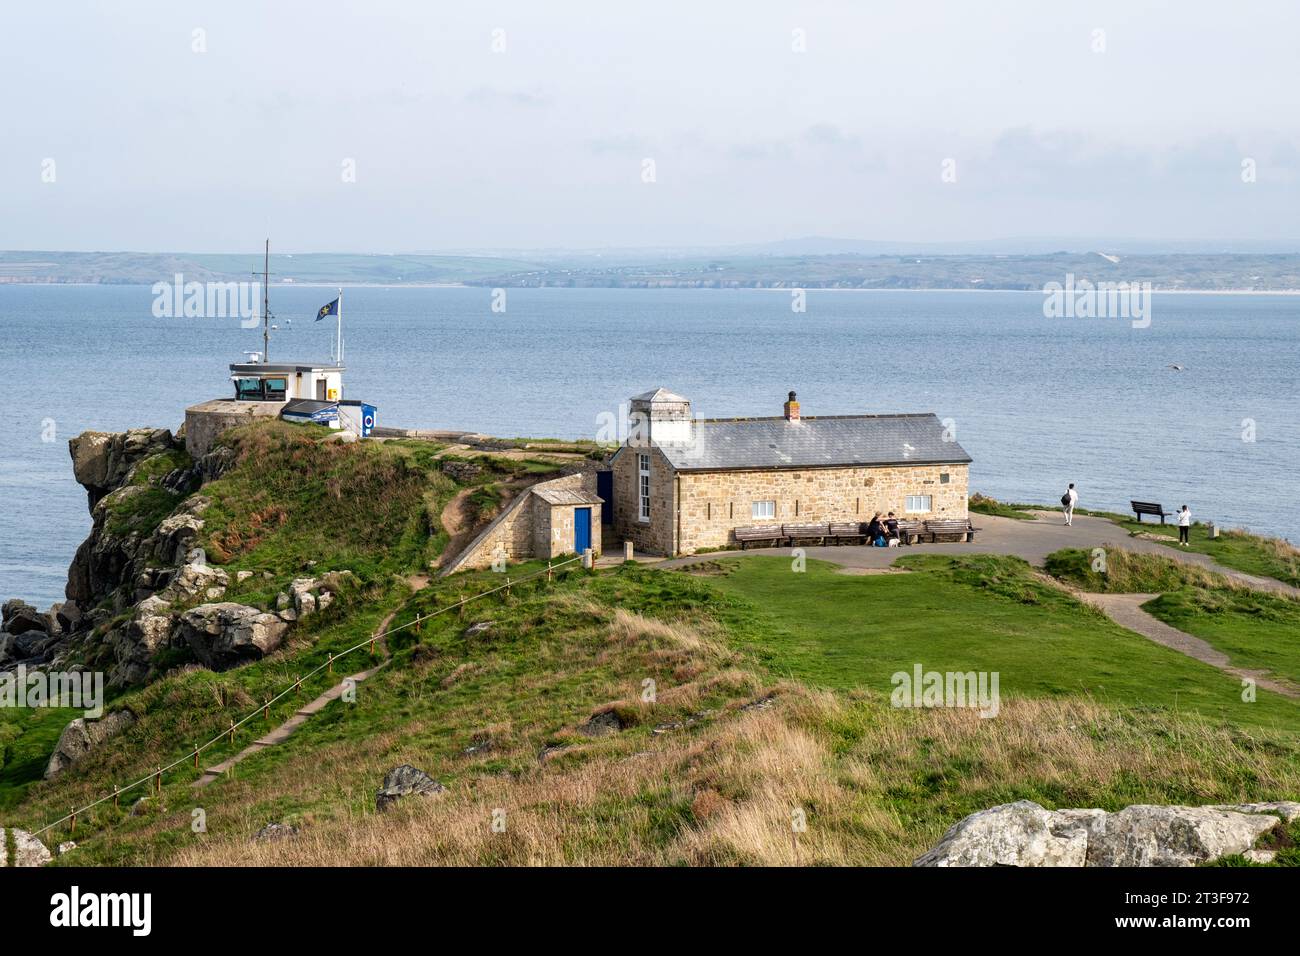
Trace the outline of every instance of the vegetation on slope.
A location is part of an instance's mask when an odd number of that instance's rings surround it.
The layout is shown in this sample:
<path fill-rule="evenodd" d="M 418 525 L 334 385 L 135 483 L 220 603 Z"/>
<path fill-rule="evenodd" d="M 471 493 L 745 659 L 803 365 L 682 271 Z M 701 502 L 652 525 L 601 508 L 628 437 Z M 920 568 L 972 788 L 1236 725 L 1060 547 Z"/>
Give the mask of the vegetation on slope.
<path fill-rule="evenodd" d="M 1174 627 L 1201 638 L 1228 654 L 1233 665 L 1254 669 L 1262 669 L 1300 684 L 1300 601 L 1280 596 L 1243 589 L 1213 589 L 1201 587 L 1189 587 L 1164 594 L 1143 606 L 1145 610 Z"/>
<path fill-rule="evenodd" d="M 1081 549 L 1063 549 L 1047 556 L 1043 565 L 1048 574 L 1084 591 L 1096 593 L 1155 593 L 1177 590 L 1186 587 L 1218 588 L 1229 589 L 1232 584 L 1222 576 L 1195 566 L 1156 554 L 1132 551 L 1121 548 L 1108 548 L 1104 554 L 1104 571 L 1094 569 L 1096 559 L 1092 552 Z"/>
<path fill-rule="evenodd" d="M 784 678 L 754 658 L 752 643 L 769 625 L 764 609 L 729 588 L 771 560 L 747 557 L 727 578 L 707 578 L 630 566 L 594 575 L 577 572 L 518 585 L 465 611 L 431 618 L 394 641 L 394 663 L 360 687 L 356 704 L 334 703 L 283 746 L 266 749 L 241 765 L 236 775 L 192 796 L 186 771 L 168 779 L 161 804 L 138 816 L 96 811 L 79 832 L 80 849 L 59 862 L 331 865 L 422 864 L 907 864 L 961 815 L 1024 797 L 1051 807 L 1092 806 L 1114 809 L 1136 802 L 1192 804 L 1275 798 L 1300 789 L 1300 744 L 1292 731 L 1248 730 L 1168 706 L 1117 706 L 1086 695 L 1055 697 L 1005 696 L 998 718 L 986 720 L 965 709 L 898 709 L 873 685 L 839 692 Z M 76 788 L 105 783 L 159 759 L 155 742 L 175 731 L 162 723 L 198 702 L 181 700 L 147 710 L 138 727 L 79 769 Z M 387 814 L 374 812 L 374 793 L 388 768 L 407 762 L 429 771 L 448 788 L 436 797 L 407 799 Z M 398 624 L 501 582 L 500 576 L 485 572 L 441 581 L 407 604 Z M 72 781 L 46 786 L 27 810 L 53 812 L 71 800 Z M 605 709 L 617 713 L 623 730 L 592 739 L 577 728 Z M 914 575 L 808 578 L 814 588 L 842 580 L 869 590 Z M 300 827 L 299 837 L 252 843 L 251 834 L 273 819 Z M 213 687 L 238 673 L 203 676 L 209 709 L 222 710 Z M 807 831 L 794 838 L 790 822 L 796 809 L 807 817 Z M 207 833 L 190 830 L 195 806 L 206 811 Z M 161 700 L 181 692 L 171 677 L 156 692 Z M 1025 606 L 1048 621 L 1062 608 Z M 1012 604 L 1002 581 L 990 599 Z M 643 699 L 647 679 L 655 681 L 654 703 Z"/>
<path fill-rule="evenodd" d="M 1188 549 L 1209 556 L 1222 565 L 1247 574 L 1272 578 L 1300 588 L 1300 550 L 1283 539 L 1257 535 L 1238 529 L 1221 529 L 1218 538 L 1210 538 L 1208 527 L 1200 523 L 1192 525 Z M 1126 520 L 1119 522 L 1132 533 L 1143 533 L 1170 547 L 1177 547 L 1177 526 Z"/>

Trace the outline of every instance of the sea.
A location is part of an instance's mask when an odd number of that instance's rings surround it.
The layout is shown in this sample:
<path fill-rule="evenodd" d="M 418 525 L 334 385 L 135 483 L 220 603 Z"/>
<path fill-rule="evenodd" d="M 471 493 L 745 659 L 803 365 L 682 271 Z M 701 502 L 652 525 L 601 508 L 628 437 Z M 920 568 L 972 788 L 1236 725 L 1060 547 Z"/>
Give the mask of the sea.
<path fill-rule="evenodd" d="M 807 291 L 802 303 L 790 290 L 536 289 L 348 287 L 343 296 L 347 396 L 375 404 L 380 425 L 477 431 L 504 437 L 607 437 L 630 396 L 661 385 L 685 395 L 702 417 L 779 415 L 788 391 L 796 391 L 804 415 L 936 412 L 972 457 L 971 489 L 1010 502 L 1056 502 L 1069 482 L 1076 482 L 1081 507 L 1125 511 L 1133 498 L 1189 507 L 1196 518 L 1300 541 L 1296 488 L 1300 456 L 1300 296 L 1155 293 L 1148 324 L 1123 318 L 1049 318 L 1042 293 L 986 291 Z M 73 478 L 67 441 L 82 431 L 181 426 L 186 405 L 231 394 L 228 365 L 261 348 L 261 332 L 232 317 L 169 317 L 150 286 L 0 285 L 0 598 L 20 597 L 42 608 L 62 599 L 68 563 L 91 526 L 85 493 Z M 320 362 L 331 357 L 335 320 L 313 321 L 317 311 L 339 293 L 333 288 L 276 285 L 271 291 L 271 361 Z"/>

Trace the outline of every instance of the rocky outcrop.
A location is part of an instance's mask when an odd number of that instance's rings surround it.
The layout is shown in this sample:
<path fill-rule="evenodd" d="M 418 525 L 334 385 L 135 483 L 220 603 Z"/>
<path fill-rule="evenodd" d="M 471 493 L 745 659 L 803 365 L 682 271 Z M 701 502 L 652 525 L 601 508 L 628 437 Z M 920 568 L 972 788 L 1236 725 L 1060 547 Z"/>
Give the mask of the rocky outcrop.
<path fill-rule="evenodd" d="M 177 625 L 176 637 L 187 644 L 202 663 L 213 670 L 224 670 L 245 662 L 262 658 L 280 646 L 289 625 L 279 615 L 231 602 L 199 605 L 183 613 Z"/>
<path fill-rule="evenodd" d="M 402 798 L 413 794 L 424 797 L 443 792 L 445 787 L 425 772 L 410 765 L 401 765 L 391 770 L 386 774 L 381 788 L 376 795 L 376 810 L 381 811 L 387 810 Z"/>
<path fill-rule="evenodd" d="M 1251 853 L 1260 837 L 1284 821 L 1300 816 L 1300 803 L 1269 803 L 1198 807 L 1134 805 L 1115 812 L 1091 809 L 1049 811 L 1030 801 L 1019 801 L 972 814 L 951 827 L 937 845 L 914 862 L 916 866 L 1077 866 L 1100 867 L 1133 866 L 1192 866 L 1231 855 Z"/>
<path fill-rule="evenodd" d="M 130 711 L 122 710 L 113 712 L 96 721 L 79 718 L 74 719 L 63 731 L 47 765 L 44 775 L 45 779 L 52 779 L 89 754 L 107 740 L 119 734 L 134 725 L 136 718 Z"/>
<path fill-rule="evenodd" d="M 11 634 L 20 635 L 30 631 L 49 632 L 49 620 L 46 614 L 38 610 L 20 599 L 15 598 L 5 602 L 0 613 L 3 630 Z"/>
<path fill-rule="evenodd" d="M 116 510 L 128 506 L 131 499 L 144 494 L 154 485 L 179 495 L 187 486 L 177 475 L 178 468 L 148 483 L 132 484 L 138 464 L 154 456 L 179 451 L 182 447 L 166 429 L 139 429 L 117 434 L 86 432 L 69 441 L 75 477 L 86 489 L 93 521 L 90 536 L 79 546 L 69 570 L 65 595 L 84 612 L 113 595 L 119 610 L 146 595 L 138 594 L 139 576 L 153 565 L 176 562 L 179 544 L 177 527 L 169 527 L 164 531 L 115 528 L 109 520 Z"/>
<path fill-rule="evenodd" d="M 131 470 L 140 461 L 153 455 L 174 450 L 178 445 L 168 429 L 134 429 L 123 433 L 108 433 L 87 431 L 69 440 L 69 448 L 73 463 L 75 479 L 87 490 L 89 506 L 93 510 L 103 497 L 123 486 L 129 478 Z"/>
<path fill-rule="evenodd" d="M 43 866 L 51 861 L 52 855 L 42 842 L 27 831 L 14 828 L 9 830 L 0 829 L 0 869 L 7 866 L 26 867 L 36 867 Z M 16 852 L 14 861 L 9 860 L 8 844 L 10 835 L 12 836 Z"/>

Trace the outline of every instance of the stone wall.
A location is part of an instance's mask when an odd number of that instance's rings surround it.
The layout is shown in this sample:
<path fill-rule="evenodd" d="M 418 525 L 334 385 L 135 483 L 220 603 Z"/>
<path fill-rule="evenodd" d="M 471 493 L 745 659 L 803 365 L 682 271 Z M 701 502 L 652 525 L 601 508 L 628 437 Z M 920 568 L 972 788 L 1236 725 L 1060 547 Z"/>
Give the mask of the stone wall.
<path fill-rule="evenodd" d="M 514 562 L 538 558 L 550 558 L 572 550 L 572 519 L 573 505 L 552 505 L 533 494 L 534 490 L 544 488 L 596 492 L 596 472 L 592 470 L 564 476 L 534 485 L 525 490 L 454 559 L 443 573 L 490 567 L 497 556 L 504 553 L 507 561 Z M 600 551 L 600 508 L 599 504 L 591 506 L 593 510 L 592 544 L 595 551 Z M 566 511 L 569 522 L 567 539 L 556 541 L 553 526 L 559 514 L 561 525 Z"/>
<path fill-rule="evenodd" d="M 655 554 L 671 554 L 673 550 L 676 506 L 674 485 L 675 473 L 668 462 L 656 448 L 646 449 L 626 446 L 613 459 L 613 531 L 620 547 L 623 541 L 631 540 L 637 550 Z M 637 455 L 648 451 L 650 455 L 650 487 L 651 505 L 649 522 L 639 521 L 639 481 Z"/>
<path fill-rule="evenodd" d="M 876 467 L 824 468 L 783 471 L 745 471 L 706 473 L 684 473 L 680 476 L 681 534 L 678 551 L 689 554 L 701 548 L 734 545 L 730 532 L 733 528 L 772 523 L 818 523 L 834 521 L 869 521 L 874 513 L 894 511 L 900 519 L 967 518 L 968 464 Z M 905 498 L 910 495 L 931 495 L 931 512 L 905 514 Z M 776 517 L 769 519 L 752 518 L 752 502 L 772 499 L 776 504 Z"/>
<path fill-rule="evenodd" d="M 733 528 L 772 523 L 810 523 L 870 520 L 875 511 L 894 511 L 901 519 L 967 518 L 968 470 L 967 464 L 739 471 L 676 474 L 656 448 L 651 450 L 651 521 L 638 522 L 639 498 L 636 449 L 628 447 L 614 459 L 613 532 L 619 544 L 630 539 L 638 550 L 656 554 L 692 553 L 701 548 L 733 546 Z M 905 514 L 906 496 L 931 495 L 932 511 Z M 751 505 L 760 500 L 776 501 L 775 518 L 753 519 Z M 678 486 L 680 490 L 680 542 L 675 539 L 678 520 Z"/>

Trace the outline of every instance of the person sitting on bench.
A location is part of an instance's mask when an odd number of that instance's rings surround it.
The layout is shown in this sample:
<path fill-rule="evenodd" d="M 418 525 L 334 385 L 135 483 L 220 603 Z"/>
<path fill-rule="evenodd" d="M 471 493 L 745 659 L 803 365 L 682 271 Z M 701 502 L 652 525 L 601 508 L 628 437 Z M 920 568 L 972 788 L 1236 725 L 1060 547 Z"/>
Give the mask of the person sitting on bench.
<path fill-rule="evenodd" d="M 884 523 L 886 543 L 889 546 L 897 546 L 900 540 L 899 527 L 899 523 L 894 512 L 890 511 Z"/>
<path fill-rule="evenodd" d="M 866 535 L 868 544 L 877 545 L 885 540 L 885 529 L 881 519 L 881 513 L 877 511 L 867 526 Z"/>

